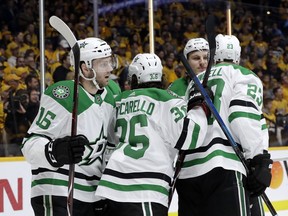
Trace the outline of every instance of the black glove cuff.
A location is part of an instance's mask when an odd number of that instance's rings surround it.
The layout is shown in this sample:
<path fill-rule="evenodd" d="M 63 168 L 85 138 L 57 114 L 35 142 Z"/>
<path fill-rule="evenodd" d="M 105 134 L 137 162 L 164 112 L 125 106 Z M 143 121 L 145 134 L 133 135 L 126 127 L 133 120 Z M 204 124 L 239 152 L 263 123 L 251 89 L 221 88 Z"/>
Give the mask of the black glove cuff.
<path fill-rule="evenodd" d="M 53 141 L 50 141 L 50 142 L 46 144 L 45 149 L 45 154 L 47 161 L 52 165 L 50 166 L 56 167 L 60 167 L 64 165 L 65 164 L 62 164 L 58 163 L 54 155 L 53 154 L 53 145 L 54 145 Z"/>

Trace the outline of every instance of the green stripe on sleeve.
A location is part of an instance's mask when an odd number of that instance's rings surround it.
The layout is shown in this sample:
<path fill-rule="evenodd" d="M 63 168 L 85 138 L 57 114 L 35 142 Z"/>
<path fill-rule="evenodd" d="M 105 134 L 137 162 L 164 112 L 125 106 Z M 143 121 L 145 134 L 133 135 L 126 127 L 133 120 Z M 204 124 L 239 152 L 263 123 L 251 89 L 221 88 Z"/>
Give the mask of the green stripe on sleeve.
<path fill-rule="evenodd" d="M 254 113 L 240 112 L 234 112 L 230 114 L 228 118 L 229 123 L 231 123 L 234 119 L 239 118 L 247 118 L 259 121 L 261 120 L 261 115 L 253 114 Z"/>

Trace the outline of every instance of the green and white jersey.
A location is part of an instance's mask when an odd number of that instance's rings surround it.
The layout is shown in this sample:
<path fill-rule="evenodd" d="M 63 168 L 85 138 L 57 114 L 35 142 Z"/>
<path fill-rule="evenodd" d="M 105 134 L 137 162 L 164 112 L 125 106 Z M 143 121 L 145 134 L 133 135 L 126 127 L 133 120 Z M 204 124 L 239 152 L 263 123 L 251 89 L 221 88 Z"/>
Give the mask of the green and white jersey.
<path fill-rule="evenodd" d="M 114 96 L 115 97 L 121 93 L 121 89 L 119 85 L 114 81 L 113 80 L 109 80 L 108 84 L 105 88 L 109 89 L 113 94 Z"/>
<path fill-rule="evenodd" d="M 168 207 L 168 197 L 171 180 L 174 172 L 173 167 L 173 161 L 177 152 L 175 148 L 180 149 L 192 149 L 201 145 L 204 138 L 207 127 L 207 121 L 204 111 L 200 108 L 189 111 L 186 117 L 186 104 L 184 100 L 172 96 L 165 90 L 154 88 L 145 88 L 122 92 L 116 99 L 117 114 L 116 127 L 115 126 L 116 135 L 119 139 L 119 143 L 112 155 L 103 174 L 96 192 L 97 195 L 119 202 L 156 202 Z"/>
<path fill-rule="evenodd" d="M 32 170 L 32 190 L 31 188 L 32 197 L 46 195 L 67 196 L 68 190 L 68 174 L 69 166 L 65 165 L 59 168 L 52 167 L 46 159 L 44 151 L 45 145 L 51 140 L 71 135 L 73 100 L 74 81 L 60 81 L 48 87 L 42 97 L 39 111 L 33 123 L 28 131 L 28 136 L 23 140 L 22 151 L 27 161 L 31 164 Z M 82 161 L 75 166 L 74 198 L 86 202 L 94 202 L 100 199 L 94 195 L 103 170 L 105 165 L 103 155 L 107 142 L 115 144 L 113 116 L 115 121 L 116 112 L 115 105 L 115 100 L 111 92 L 107 89 L 99 90 L 96 95 L 91 95 L 80 85 L 79 87 L 77 133 L 85 135 L 89 141 L 89 145 L 85 146 L 85 150 Z"/>
<path fill-rule="evenodd" d="M 180 97 L 184 99 L 185 99 L 186 93 L 188 87 L 189 81 L 188 83 L 188 78 L 180 77 L 182 78 L 180 78 L 176 80 L 168 86 L 167 90 L 169 94 L 170 94 L 176 97 Z"/>
<path fill-rule="evenodd" d="M 262 114 L 263 94 L 263 88 L 261 80 L 251 71 L 238 65 L 222 63 L 212 67 L 208 81 L 208 84 L 214 93 L 214 105 L 226 126 L 231 133 L 235 141 L 243 151 L 245 158 L 253 158 L 255 155 L 263 153 L 263 149 L 268 149 L 268 132 L 265 121 Z M 187 154 L 179 178 L 183 179 L 200 176 L 210 171 L 216 167 L 222 167 L 228 170 L 236 170 L 246 175 L 246 172 L 242 164 L 239 160 L 215 118 L 212 116 L 208 121 L 208 131 L 202 146 L 191 151 L 190 154 Z M 204 72 L 198 75 L 200 80 L 203 80 Z"/>

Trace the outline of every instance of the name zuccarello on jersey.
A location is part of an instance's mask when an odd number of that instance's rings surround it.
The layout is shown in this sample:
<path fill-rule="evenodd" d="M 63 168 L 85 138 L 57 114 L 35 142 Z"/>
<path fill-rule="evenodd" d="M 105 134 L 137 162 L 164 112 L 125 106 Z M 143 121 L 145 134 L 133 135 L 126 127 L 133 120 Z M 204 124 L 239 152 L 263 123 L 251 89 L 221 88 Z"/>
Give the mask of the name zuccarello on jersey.
<path fill-rule="evenodd" d="M 148 115 L 152 115 L 153 111 L 154 111 L 155 105 L 154 103 L 148 102 L 146 100 L 142 100 L 138 99 L 136 100 L 128 101 L 120 103 L 119 107 L 118 105 L 117 108 L 117 115 L 122 115 L 137 112 L 143 112 L 147 114 Z"/>

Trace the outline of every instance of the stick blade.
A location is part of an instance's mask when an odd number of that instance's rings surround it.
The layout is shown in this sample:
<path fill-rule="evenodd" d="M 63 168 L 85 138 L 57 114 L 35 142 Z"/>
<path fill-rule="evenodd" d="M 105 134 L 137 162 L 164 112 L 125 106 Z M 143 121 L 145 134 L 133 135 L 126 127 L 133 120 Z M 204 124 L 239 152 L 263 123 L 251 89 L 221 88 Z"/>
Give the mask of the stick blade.
<path fill-rule="evenodd" d="M 49 20 L 50 25 L 60 33 L 67 41 L 71 48 L 75 47 L 74 46 L 77 42 L 77 40 L 71 30 L 66 23 L 61 20 L 61 19 L 56 16 L 51 16 Z"/>

